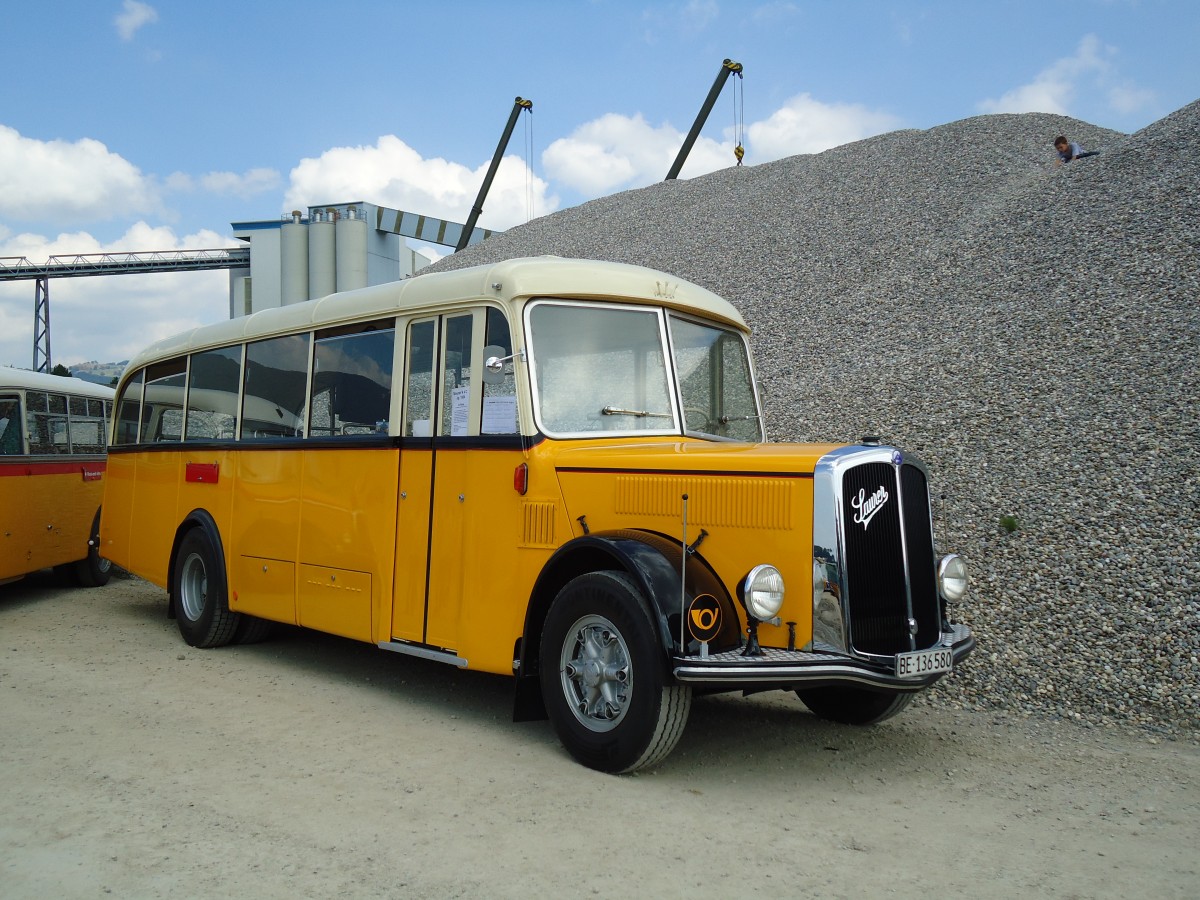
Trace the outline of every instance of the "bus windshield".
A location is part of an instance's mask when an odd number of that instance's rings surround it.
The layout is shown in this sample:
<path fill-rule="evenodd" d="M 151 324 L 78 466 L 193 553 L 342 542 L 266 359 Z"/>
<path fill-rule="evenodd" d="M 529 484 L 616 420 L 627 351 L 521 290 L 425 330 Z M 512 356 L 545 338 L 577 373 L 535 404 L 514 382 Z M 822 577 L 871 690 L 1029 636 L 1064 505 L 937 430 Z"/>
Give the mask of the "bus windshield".
<path fill-rule="evenodd" d="M 669 336 L 662 310 L 636 307 L 572 304 L 548 301 L 532 305 L 528 317 L 536 413 L 542 430 L 556 436 L 589 436 L 599 433 L 656 434 L 687 434 L 752 442 L 763 438 L 746 343 L 738 332 L 708 323 L 670 315 Z"/>

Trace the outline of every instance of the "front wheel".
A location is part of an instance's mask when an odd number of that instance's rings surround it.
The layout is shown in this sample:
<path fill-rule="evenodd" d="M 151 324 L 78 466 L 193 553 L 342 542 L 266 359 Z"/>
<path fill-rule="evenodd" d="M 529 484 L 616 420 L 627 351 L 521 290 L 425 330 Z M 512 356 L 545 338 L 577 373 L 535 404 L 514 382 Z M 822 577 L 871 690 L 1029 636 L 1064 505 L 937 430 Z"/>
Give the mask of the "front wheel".
<path fill-rule="evenodd" d="M 649 610 L 637 587 L 624 572 L 600 571 L 577 576 L 561 590 L 550 609 L 541 638 L 541 684 L 547 712 L 563 745 L 581 764 L 603 772 L 625 773 L 655 765 L 668 755 L 681 737 L 690 710 L 691 688 L 670 683 Z"/>
<path fill-rule="evenodd" d="M 187 643 L 198 648 L 210 648 L 228 644 L 234 637 L 241 619 L 239 614 L 231 611 L 228 606 L 225 574 L 218 562 L 220 557 L 207 534 L 197 526 L 189 531 L 182 539 L 176 552 L 172 590 L 179 630 Z"/>
<path fill-rule="evenodd" d="M 827 687 L 823 688 L 797 689 L 795 694 L 819 718 L 843 724 L 863 726 L 876 724 L 894 716 L 907 707 L 915 695 L 913 692 L 884 692 L 848 687 Z"/>

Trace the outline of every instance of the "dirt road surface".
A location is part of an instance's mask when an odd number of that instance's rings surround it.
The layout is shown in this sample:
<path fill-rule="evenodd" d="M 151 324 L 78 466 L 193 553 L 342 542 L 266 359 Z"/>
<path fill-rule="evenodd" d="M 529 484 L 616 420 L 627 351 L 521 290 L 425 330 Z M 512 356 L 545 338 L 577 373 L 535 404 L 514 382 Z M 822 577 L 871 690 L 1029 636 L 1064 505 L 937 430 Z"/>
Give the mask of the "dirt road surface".
<path fill-rule="evenodd" d="M 1200 893 L 1200 751 L 1195 743 L 924 704 L 867 731 L 822 723 L 783 693 L 698 699 L 681 744 L 660 768 L 637 777 L 602 776 L 571 761 L 546 723 L 511 723 L 511 681 L 383 652 L 371 646 L 290 628 L 268 643 L 215 650 L 190 649 L 165 614 L 165 593 L 126 575 L 100 589 L 83 591 L 43 573 L 0 589 L 0 895 L 5 898 L 166 897 L 798 897 L 1195 898 Z"/>

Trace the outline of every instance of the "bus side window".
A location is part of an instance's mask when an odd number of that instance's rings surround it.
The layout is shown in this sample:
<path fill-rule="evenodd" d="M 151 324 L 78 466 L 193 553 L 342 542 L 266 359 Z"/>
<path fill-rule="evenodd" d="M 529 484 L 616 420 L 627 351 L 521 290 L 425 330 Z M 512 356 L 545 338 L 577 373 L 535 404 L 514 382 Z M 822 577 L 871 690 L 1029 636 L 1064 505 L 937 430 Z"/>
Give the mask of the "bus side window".
<path fill-rule="evenodd" d="M 191 357 L 185 439 L 190 441 L 199 440 L 234 440 L 236 436 L 239 386 L 241 379 L 242 345 L 196 353 Z"/>
<path fill-rule="evenodd" d="M 24 453 L 19 400 L 16 396 L 0 398 L 0 455 L 20 455 Z"/>
<path fill-rule="evenodd" d="M 105 449 L 103 403 L 99 400 L 90 400 L 84 397 L 72 396 L 68 398 L 70 443 L 71 453 L 102 453 Z"/>
<path fill-rule="evenodd" d="M 471 399 L 471 369 L 473 342 L 473 314 L 446 317 L 445 323 L 445 344 L 443 352 L 441 379 L 442 402 L 439 429 L 439 435 L 465 436 L 471 433 L 470 403 Z"/>
<path fill-rule="evenodd" d="M 140 369 L 132 378 L 127 381 L 117 402 L 117 422 L 114 445 L 137 444 L 143 386 L 145 371 Z"/>
<path fill-rule="evenodd" d="M 484 383 L 482 417 L 480 432 L 486 434 L 510 434 L 518 432 L 518 424 L 516 400 L 515 365 L 514 360 L 507 360 L 504 364 L 503 380 L 496 384 Z M 494 307 L 487 307 L 485 346 L 502 348 L 502 358 L 513 355 L 511 335 L 507 320 L 502 311 Z"/>
<path fill-rule="evenodd" d="M 432 420 L 434 412 L 434 364 L 437 357 L 437 323 L 433 319 L 410 324 L 404 399 L 405 405 L 403 436 L 428 438 L 432 436 Z"/>
<path fill-rule="evenodd" d="M 48 394 L 44 392 L 26 391 L 26 420 L 29 436 L 29 451 L 31 455 L 64 454 L 69 452 L 67 433 L 66 396 L 59 394 Z"/>
<path fill-rule="evenodd" d="M 186 357 L 149 366 L 146 372 L 145 401 L 143 406 L 139 442 L 176 442 L 182 440 L 183 426 L 183 403 L 186 380 Z"/>
<path fill-rule="evenodd" d="M 308 379 L 309 333 L 289 335 L 255 342 L 247 346 L 244 380 L 243 406 L 240 433 L 242 439 L 267 438 L 299 438 L 304 436 L 305 408 Z"/>
<path fill-rule="evenodd" d="M 394 328 L 323 337 L 318 334 L 315 349 L 309 437 L 334 437 L 370 434 L 387 434 L 391 400 L 392 369 L 395 333 Z"/>

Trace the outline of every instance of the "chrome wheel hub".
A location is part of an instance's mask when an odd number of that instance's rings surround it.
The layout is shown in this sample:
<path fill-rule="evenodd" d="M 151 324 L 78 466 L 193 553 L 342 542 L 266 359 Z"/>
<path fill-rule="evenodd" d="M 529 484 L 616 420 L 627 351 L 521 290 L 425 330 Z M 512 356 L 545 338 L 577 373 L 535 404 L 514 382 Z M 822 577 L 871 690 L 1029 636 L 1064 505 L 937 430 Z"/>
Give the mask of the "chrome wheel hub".
<path fill-rule="evenodd" d="M 629 650 L 621 634 L 610 621 L 599 615 L 589 615 L 580 619 L 568 630 L 560 656 L 560 678 L 566 700 L 578 721 L 592 731 L 607 731 L 617 726 L 628 711 L 633 685 Z"/>
<path fill-rule="evenodd" d="M 201 556 L 193 552 L 183 562 L 180 580 L 179 603 L 182 611 L 189 621 L 197 621 L 205 608 L 207 593 L 207 576 L 205 564 Z"/>

